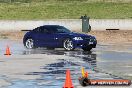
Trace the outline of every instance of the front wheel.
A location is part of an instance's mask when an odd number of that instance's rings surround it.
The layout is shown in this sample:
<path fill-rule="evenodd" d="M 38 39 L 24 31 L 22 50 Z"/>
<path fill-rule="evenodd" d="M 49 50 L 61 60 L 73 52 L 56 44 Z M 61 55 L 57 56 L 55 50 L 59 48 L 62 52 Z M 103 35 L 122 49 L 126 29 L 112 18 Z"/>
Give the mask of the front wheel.
<path fill-rule="evenodd" d="M 91 51 L 92 47 L 85 47 L 81 49 L 85 50 L 83 51 Z"/>
<path fill-rule="evenodd" d="M 69 51 L 74 50 L 74 48 L 73 41 L 70 39 L 66 39 L 65 41 L 64 39 L 63 45 L 64 49 Z"/>
<path fill-rule="evenodd" d="M 26 40 L 25 43 L 25 47 L 28 49 L 33 49 L 34 47 L 34 40 L 31 38 L 30 38 Z"/>

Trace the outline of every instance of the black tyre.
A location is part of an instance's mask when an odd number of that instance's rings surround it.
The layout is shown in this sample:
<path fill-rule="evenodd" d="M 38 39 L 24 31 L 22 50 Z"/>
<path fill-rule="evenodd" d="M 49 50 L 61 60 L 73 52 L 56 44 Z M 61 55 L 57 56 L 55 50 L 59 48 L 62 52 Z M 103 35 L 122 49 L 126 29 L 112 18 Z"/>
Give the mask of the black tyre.
<path fill-rule="evenodd" d="M 90 80 L 87 78 L 81 78 L 79 81 L 80 84 L 84 87 L 90 85 Z"/>
<path fill-rule="evenodd" d="M 91 51 L 92 47 L 85 47 L 81 49 L 85 50 L 83 51 Z"/>
<path fill-rule="evenodd" d="M 34 45 L 34 40 L 32 38 L 28 38 L 25 42 L 25 46 L 27 49 L 31 49 L 35 48 Z"/>
<path fill-rule="evenodd" d="M 69 51 L 74 50 L 74 48 L 73 41 L 70 39 L 66 39 L 65 41 L 64 39 L 63 45 L 64 49 Z"/>

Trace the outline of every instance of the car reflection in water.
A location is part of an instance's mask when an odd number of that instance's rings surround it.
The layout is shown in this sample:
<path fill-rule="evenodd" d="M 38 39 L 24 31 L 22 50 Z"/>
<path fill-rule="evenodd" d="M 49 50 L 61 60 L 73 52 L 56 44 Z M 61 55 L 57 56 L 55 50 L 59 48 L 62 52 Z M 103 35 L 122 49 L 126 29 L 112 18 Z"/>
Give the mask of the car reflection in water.
<path fill-rule="evenodd" d="M 8 87 L 9 88 L 17 88 L 18 85 L 20 87 L 18 88 L 47 88 L 45 87 L 52 88 L 59 88 L 63 86 L 65 79 L 65 74 L 67 69 L 70 69 L 71 73 L 72 81 L 75 86 L 77 86 L 79 85 L 78 81 L 78 77 L 81 76 L 81 70 L 82 66 L 85 67 L 86 71 L 88 71 L 89 75 L 89 78 L 94 79 L 118 79 L 119 77 L 113 75 L 108 73 L 102 72 L 101 71 L 97 66 L 98 66 L 97 63 L 98 65 L 96 58 L 97 55 L 94 53 L 96 53 L 95 51 L 87 52 L 80 50 L 71 51 L 59 50 L 48 50 L 43 48 L 39 48 L 41 49 L 27 50 L 27 49 L 23 51 L 22 55 L 35 54 L 39 54 L 56 55 L 62 55 L 62 58 L 58 58 L 56 63 L 47 64 L 46 66 L 45 64 L 39 68 L 45 70 L 42 72 L 31 72 L 24 74 L 27 75 L 39 75 L 40 77 L 40 78 L 33 80 L 16 80 L 16 81 L 12 83 L 14 84 Z M 63 58 L 63 54 L 64 56 L 68 56 L 67 58 Z M 73 58 L 70 58 L 71 57 Z M 23 85 L 20 85 L 21 84 Z M 30 87 L 29 86 L 30 84 Z"/>
<path fill-rule="evenodd" d="M 38 86 L 42 86 L 45 87 L 47 86 L 53 88 L 62 87 L 63 84 L 65 80 L 65 73 L 67 69 L 70 69 L 71 71 L 72 80 L 74 84 L 75 85 L 79 85 L 78 82 L 78 78 L 81 74 L 81 67 L 84 66 L 88 71 L 88 69 L 90 70 L 91 68 L 95 68 L 96 66 L 96 54 L 92 54 L 92 52 L 86 52 L 78 50 L 74 51 L 57 50 L 51 50 L 40 49 L 36 50 L 33 50 L 24 52 L 23 54 L 37 54 L 35 53 L 40 54 L 40 53 L 42 54 L 46 54 L 51 55 L 49 54 L 60 55 L 65 55 L 69 57 L 73 57 L 73 59 L 69 59 L 69 58 L 64 59 L 58 58 L 58 59 L 57 63 L 55 63 L 47 64 L 46 66 L 42 66 L 41 69 L 44 69 L 44 72 L 31 72 L 24 75 L 39 75 L 42 77 L 38 79 L 36 79 L 36 80 L 38 84 Z"/>

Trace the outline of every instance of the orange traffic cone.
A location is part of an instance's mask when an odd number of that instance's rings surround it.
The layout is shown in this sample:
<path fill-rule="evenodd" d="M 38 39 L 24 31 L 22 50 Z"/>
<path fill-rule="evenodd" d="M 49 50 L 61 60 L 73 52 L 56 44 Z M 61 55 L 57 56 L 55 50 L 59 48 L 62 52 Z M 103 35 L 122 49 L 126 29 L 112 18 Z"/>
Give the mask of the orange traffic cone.
<path fill-rule="evenodd" d="M 3 55 L 11 55 L 9 46 L 7 46 L 6 51 L 7 52 Z"/>
<path fill-rule="evenodd" d="M 73 83 L 72 85 L 72 81 L 70 76 L 70 72 L 69 68 L 66 72 L 66 78 L 65 83 L 63 87 L 64 88 L 74 88 Z"/>

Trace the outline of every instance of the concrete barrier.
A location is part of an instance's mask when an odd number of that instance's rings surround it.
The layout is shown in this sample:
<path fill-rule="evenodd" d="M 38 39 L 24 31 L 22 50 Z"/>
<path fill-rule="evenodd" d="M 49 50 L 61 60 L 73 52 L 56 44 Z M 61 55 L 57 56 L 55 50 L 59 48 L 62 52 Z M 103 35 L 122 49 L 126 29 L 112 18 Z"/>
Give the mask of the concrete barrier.
<path fill-rule="evenodd" d="M 62 25 L 72 30 L 73 31 L 81 31 L 82 27 L 82 23 L 81 19 L 57 19 L 55 20 L 34 20 L 30 21 L 30 20 L 25 21 L 9 20 L 1 20 L 0 23 L 0 30 L 2 30 L 6 31 L 10 30 L 14 31 L 15 30 L 22 30 L 29 29 L 27 30 L 35 28 L 39 26 L 52 24 L 55 25 Z M 128 30 L 132 30 L 132 19 L 90 19 L 90 24 L 92 28 L 92 30 L 100 30 L 113 29 Z"/>
<path fill-rule="evenodd" d="M 93 18 L 91 21 L 90 19 L 90 23 L 93 30 L 100 30 L 113 29 L 126 30 L 132 30 L 132 19 L 96 19 L 94 20 Z"/>

